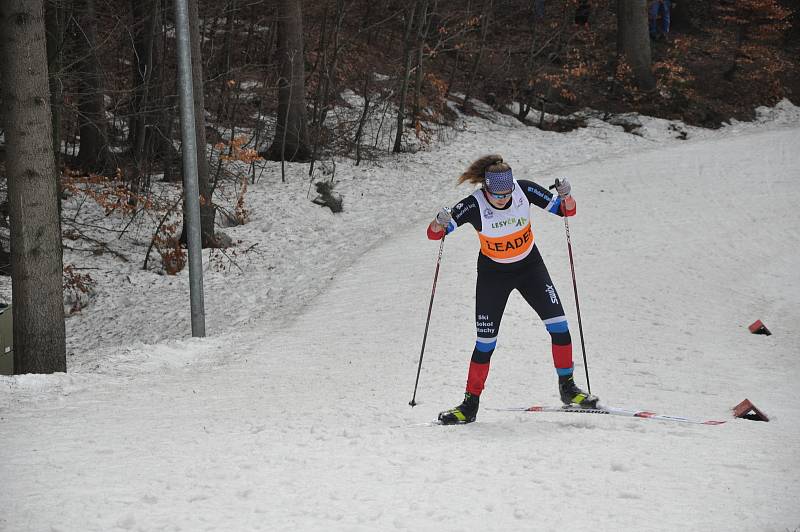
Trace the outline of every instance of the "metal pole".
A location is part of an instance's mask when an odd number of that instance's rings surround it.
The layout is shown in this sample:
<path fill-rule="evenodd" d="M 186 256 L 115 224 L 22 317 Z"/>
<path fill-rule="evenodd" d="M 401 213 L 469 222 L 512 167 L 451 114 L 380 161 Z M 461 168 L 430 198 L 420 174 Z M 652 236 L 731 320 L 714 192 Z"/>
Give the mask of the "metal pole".
<path fill-rule="evenodd" d="M 415 400 L 420 374 L 421 368 L 426 342 L 435 292 L 443 251 L 444 240 L 446 235 L 443 235 L 440 245 L 436 266 L 432 290 L 426 322 L 423 338 L 421 351 L 419 359 L 418 369 L 416 377 L 413 395 L 409 405 L 413 408 L 417 404 Z"/>
<path fill-rule="evenodd" d="M 566 214 L 567 210 L 565 203 L 567 196 L 560 196 L 562 200 L 561 208 L 564 215 L 565 228 L 569 259 L 571 271 L 574 295 L 578 320 L 579 332 L 588 391 L 591 395 L 591 389 L 588 372 L 588 365 L 585 347 L 585 343 L 582 324 L 577 287 L 574 263 L 570 234 L 568 219 Z M 560 180 L 556 178 L 555 184 L 550 186 L 549 189 L 554 189 L 560 184 Z"/>
<path fill-rule="evenodd" d="M 579 332 L 585 372 L 588 391 L 591 395 L 591 389 L 588 372 L 588 366 L 586 353 L 584 336 L 581 317 L 575 272 L 575 271 L 568 220 L 568 218 L 565 214 L 564 218 L 569 258 L 572 276 L 572 280 L 575 299 L 577 316 L 578 318 Z"/>
<path fill-rule="evenodd" d="M 205 322 L 202 268 L 202 248 L 198 180 L 196 135 L 195 126 L 193 84 L 188 9 L 187 0 L 175 0 L 177 48 L 178 56 L 180 111 L 181 115 L 182 154 L 184 183 L 185 223 L 188 246 L 192 337 L 205 337 Z"/>

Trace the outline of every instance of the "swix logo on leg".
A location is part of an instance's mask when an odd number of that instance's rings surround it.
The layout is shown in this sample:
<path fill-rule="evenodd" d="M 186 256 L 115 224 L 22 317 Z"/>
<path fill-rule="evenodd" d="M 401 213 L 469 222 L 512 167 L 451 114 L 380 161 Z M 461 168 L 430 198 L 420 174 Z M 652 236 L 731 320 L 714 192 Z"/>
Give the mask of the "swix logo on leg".
<path fill-rule="evenodd" d="M 551 285 L 546 285 L 546 291 L 550 297 L 551 302 L 555 304 L 559 303 L 554 287 Z"/>

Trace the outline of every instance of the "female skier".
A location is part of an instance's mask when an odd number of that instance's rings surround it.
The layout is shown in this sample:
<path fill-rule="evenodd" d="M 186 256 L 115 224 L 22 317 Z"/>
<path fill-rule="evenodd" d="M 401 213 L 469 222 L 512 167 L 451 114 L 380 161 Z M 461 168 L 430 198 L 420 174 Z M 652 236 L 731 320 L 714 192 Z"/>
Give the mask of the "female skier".
<path fill-rule="evenodd" d="M 481 393 L 489 371 L 489 363 L 496 345 L 501 320 L 510 292 L 516 288 L 542 320 L 552 339 L 552 355 L 558 377 L 560 397 L 565 405 L 577 404 L 588 407 L 596 407 L 598 398 L 581 390 L 574 382 L 571 338 L 566 317 L 557 292 L 535 243 L 530 220 L 530 204 L 560 216 L 574 216 L 575 210 L 574 201 L 562 202 L 570 193 L 571 187 L 566 178 L 557 183 L 557 196 L 552 195 L 547 189 L 531 181 L 514 179 L 511 167 L 498 155 L 487 155 L 473 162 L 458 179 L 459 184 L 466 182 L 483 185 L 472 194 L 456 204 L 452 209 L 443 208 L 427 228 L 428 239 L 438 240 L 465 223 L 470 223 L 478 233 L 481 247 L 477 262 L 476 307 L 477 340 L 471 357 L 464 400 L 460 405 L 439 414 L 441 424 L 461 424 L 475 421 Z"/>

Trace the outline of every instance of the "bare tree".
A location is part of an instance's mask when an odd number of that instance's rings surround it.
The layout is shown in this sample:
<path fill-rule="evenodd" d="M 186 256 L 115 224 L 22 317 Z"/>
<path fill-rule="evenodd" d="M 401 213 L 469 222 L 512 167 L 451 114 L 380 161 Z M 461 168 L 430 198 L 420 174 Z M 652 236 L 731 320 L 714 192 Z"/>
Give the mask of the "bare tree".
<path fill-rule="evenodd" d="M 110 154 L 108 147 L 107 120 L 105 114 L 105 97 L 102 79 L 102 71 L 97 48 L 97 19 L 95 11 L 95 0 L 77 0 L 81 5 L 83 14 L 80 18 L 80 36 L 82 55 L 77 67 L 80 78 L 79 109 L 79 118 L 80 150 L 78 156 L 78 164 L 86 170 L 103 172 L 109 168 Z"/>
<path fill-rule="evenodd" d="M 271 160 L 307 161 L 311 155 L 309 146 L 306 122 L 305 93 L 305 71 L 303 49 L 303 30 L 300 0 L 279 0 L 278 5 L 278 50 L 281 74 L 279 81 L 277 126 L 274 139 L 265 156 Z"/>
<path fill-rule="evenodd" d="M 325 6 L 325 12 L 320 33 L 320 40 L 317 65 L 319 71 L 317 87 L 317 93 L 314 99 L 311 125 L 312 137 L 312 150 L 311 163 L 309 167 L 309 176 L 313 176 L 313 172 L 320 148 L 321 140 L 324 136 L 324 128 L 329 106 L 330 94 L 335 90 L 336 72 L 339 56 L 343 46 L 340 37 L 345 16 L 345 5 L 344 0 L 336 0 L 335 14 L 332 18 L 331 30 L 327 31 L 328 23 L 328 5 Z"/>
<path fill-rule="evenodd" d="M 354 143 L 356 151 L 356 160 L 355 165 L 358 166 L 361 161 L 361 150 L 362 146 L 361 142 L 365 123 L 370 110 L 370 101 L 369 82 L 374 73 L 367 71 L 364 76 L 364 81 L 362 93 L 364 100 L 364 107 L 359 120 L 353 143 Z"/>
<path fill-rule="evenodd" d="M 407 6 L 404 13 L 405 17 L 405 24 L 403 42 L 403 70 L 401 74 L 401 84 L 398 96 L 397 127 L 393 149 L 394 154 L 402 151 L 402 140 L 406 111 L 406 97 L 408 90 L 411 66 L 411 58 L 413 47 L 414 36 L 413 32 L 414 24 L 418 11 L 422 9 L 422 4 L 424 0 L 418 0 L 412 5 Z"/>
<path fill-rule="evenodd" d="M 617 0 L 618 40 L 618 54 L 626 57 L 631 67 L 638 86 L 643 90 L 651 90 L 655 88 L 656 84 L 651 65 L 651 52 L 648 28 L 647 11 L 647 0 Z"/>
<path fill-rule="evenodd" d="M 475 86 L 475 79 L 478 74 L 478 66 L 479 68 L 483 57 L 483 53 L 486 48 L 486 37 L 489 32 L 489 25 L 491 24 L 492 10 L 492 0 L 484 0 L 483 9 L 481 16 L 481 41 L 475 59 L 472 63 L 472 67 L 466 92 L 464 95 L 464 103 L 463 108 L 467 111 L 470 107 L 469 101 L 472 96 L 472 92 Z"/>
<path fill-rule="evenodd" d="M 478 51 L 474 59 L 468 84 L 465 93 L 463 107 L 466 110 L 470 109 L 470 101 L 474 87 L 475 81 L 482 57 L 486 48 L 487 36 L 491 20 L 492 8 L 493 10 L 492 0 L 484 0 L 484 9 L 481 18 L 480 42 Z"/>
<path fill-rule="evenodd" d="M 63 102 L 63 90 L 60 76 L 63 63 L 63 51 L 65 27 L 65 14 L 66 10 L 64 4 L 65 0 L 48 0 L 45 9 L 46 16 L 45 20 L 47 39 L 47 49 L 49 81 L 53 139 L 53 149 L 56 167 L 60 166 L 61 143 L 61 121 Z"/>
<path fill-rule="evenodd" d="M 52 129 L 49 97 L 43 0 L 3 0 L 0 4 L 0 72 L 7 151 L 8 194 L 10 210 L 15 373 L 49 373 L 66 371 L 65 334 L 62 279 L 63 267 L 55 166 L 52 144 Z"/>
<path fill-rule="evenodd" d="M 146 152 L 148 132 L 153 117 L 150 111 L 152 106 L 156 40 L 156 33 L 160 20 L 160 0 L 131 0 L 131 7 L 134 23 L 132 30 L 133 42 L 133 89 L 132 114 L 129 124 L 129 140 L 136 165 L 139 172 L 143 171 L 142 164 L 147 158 Z"/>
<path fill-rule="evenodd" d="M 429 4 L 428 0 L 424 0 L 420 14 L 420 20 L 417 29 L 417 44 L 415 66 L 415 78 L 412 109 L 412 123 L 416 127 L 418 124 L 420 112 L 420 102 L 422 90 L 422 83 L 424 72 L 424 59 L 426 43 L 430 29 L 433 12 L 436 11 L 438 2 L 434 0 L 433 8 L 429 8 Z"/>

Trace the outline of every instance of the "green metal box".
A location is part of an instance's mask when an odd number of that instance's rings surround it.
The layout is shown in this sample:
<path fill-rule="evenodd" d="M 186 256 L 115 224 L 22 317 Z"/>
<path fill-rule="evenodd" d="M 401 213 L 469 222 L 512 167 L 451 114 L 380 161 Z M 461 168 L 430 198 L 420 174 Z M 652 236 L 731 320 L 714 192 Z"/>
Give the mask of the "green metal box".
<path fill-rule="evenodd" d="M 14 374 L 13 367 L 13 329 L 12 306 L 0 303 L 0 375 L 10 375 Z"/>

